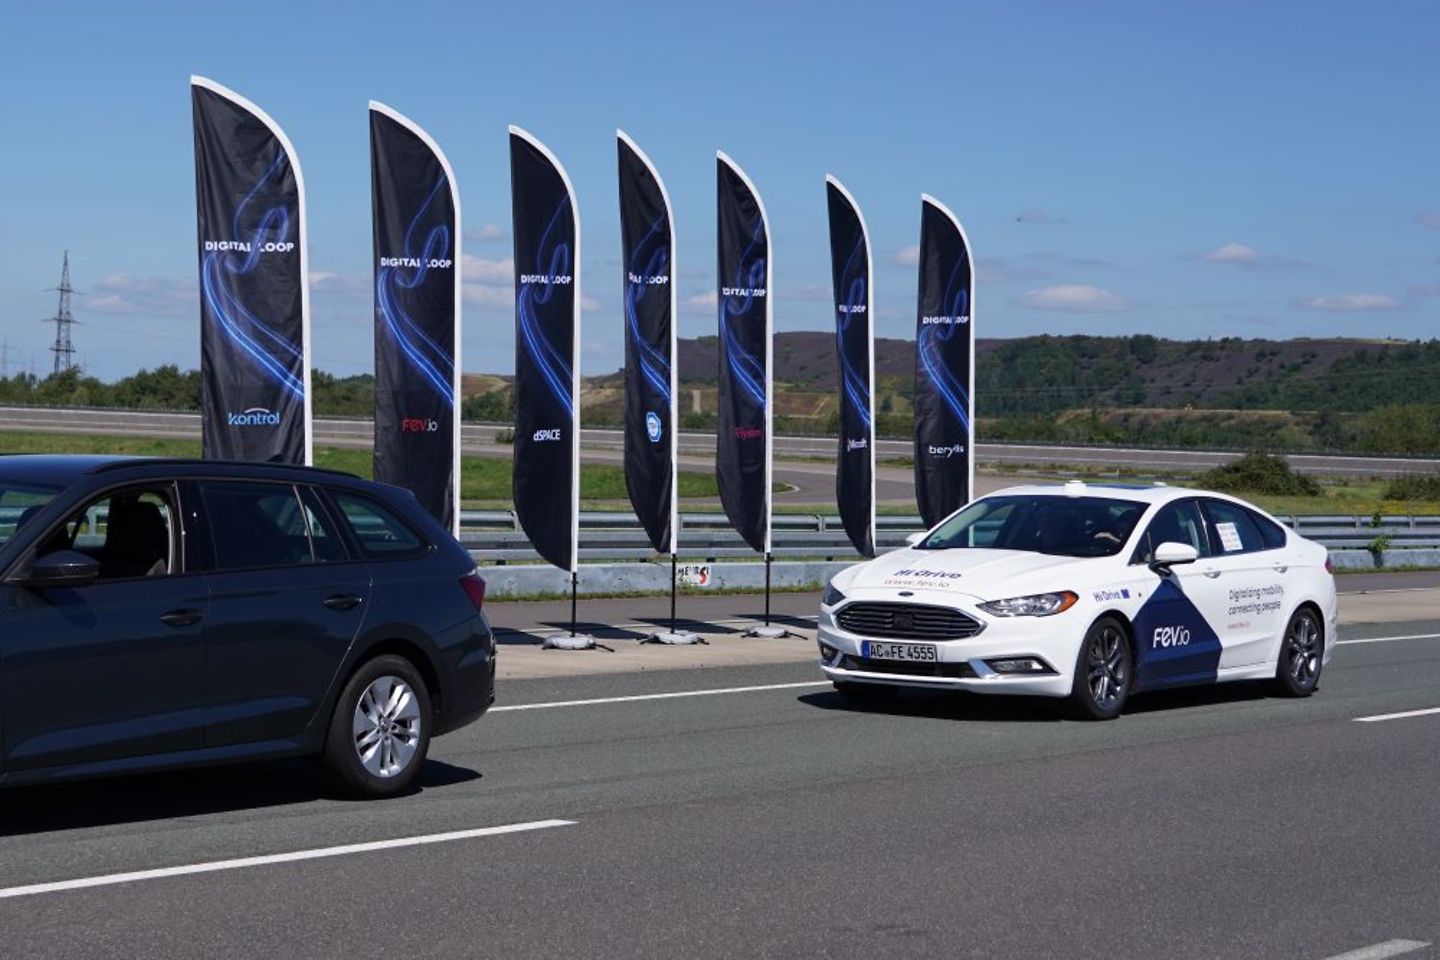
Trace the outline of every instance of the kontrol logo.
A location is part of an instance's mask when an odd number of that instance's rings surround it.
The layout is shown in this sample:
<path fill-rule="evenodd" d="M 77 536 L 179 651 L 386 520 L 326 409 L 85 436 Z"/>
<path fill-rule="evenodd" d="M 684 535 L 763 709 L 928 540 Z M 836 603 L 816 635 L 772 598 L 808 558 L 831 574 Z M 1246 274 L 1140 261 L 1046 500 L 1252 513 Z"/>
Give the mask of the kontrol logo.
<path fill-rule="evenodd" d="M 662 439 L 663 433 L 663 427 L 661 419 L 659 415 L 653 411 L 646 412 L 645 421 L 647 437 L 651 443 L 658 443 Z"/>
<path fill-rule="evenodd" d="M 238 413 L 227 413 L 227 425 L 237 427 L 269 427 L 278 426 L 281 421 L 280 413 L 259 407 L 255 407 Z"/>

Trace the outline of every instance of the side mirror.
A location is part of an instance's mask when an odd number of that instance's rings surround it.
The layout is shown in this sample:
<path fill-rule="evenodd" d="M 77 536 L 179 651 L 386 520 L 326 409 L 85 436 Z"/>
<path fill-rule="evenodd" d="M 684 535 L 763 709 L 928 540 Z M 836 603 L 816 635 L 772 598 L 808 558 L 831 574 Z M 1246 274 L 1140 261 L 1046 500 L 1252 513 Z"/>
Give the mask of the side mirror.
<path fill-rule="evenodd" d="M 1157 572 L 1166 571 L 1176 565 L 1192 564 L 1198 560 L 1198 552 L 1194 546 L 1177 542 L 1163 542 L 1155 548 L 1154 557 L 1150 565 Z"/>
<path fill-rule="evenodd" d="M 35 588 L 78 587 L 91 583 L 98 577 L 100 570 L 99 562 L 88 555 L 72 550 L 60 550 L 36 559 L 28 572 L 17 579 L 24 586 Z"/>
<path fill-rule="evenodd" d="M 927 531 L 919 531 L 907 535 L 904 540 L 907 546 L 915 546 L 925 539 Z"/>

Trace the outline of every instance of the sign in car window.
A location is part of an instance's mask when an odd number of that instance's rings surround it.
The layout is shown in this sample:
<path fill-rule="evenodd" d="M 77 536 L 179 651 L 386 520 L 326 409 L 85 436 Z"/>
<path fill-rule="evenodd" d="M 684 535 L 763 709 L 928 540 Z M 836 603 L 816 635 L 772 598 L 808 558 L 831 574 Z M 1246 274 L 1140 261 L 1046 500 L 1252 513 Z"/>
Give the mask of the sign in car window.
<path fill-rule="evenodd" d="M 1222 548 L 1226 553 L 1241 551 L 1243 546 L 1236 524 L 1232 522 L 1221 522 L 1214 525 L 1221 541 Z"/>

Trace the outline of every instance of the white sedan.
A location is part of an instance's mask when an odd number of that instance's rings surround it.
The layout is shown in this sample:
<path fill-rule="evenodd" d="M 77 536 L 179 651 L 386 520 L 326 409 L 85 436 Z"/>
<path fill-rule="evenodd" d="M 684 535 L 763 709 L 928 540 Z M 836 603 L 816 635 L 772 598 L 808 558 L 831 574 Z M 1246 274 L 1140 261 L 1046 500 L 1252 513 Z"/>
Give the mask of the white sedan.
<path fill-rule="evenodd" d="M 1116 717 L 1132 692 L 1235 680 L 1268 680 L 1283 695 L 1309 696 L 1334 650 L 1337 593 L 1326 549 L 1297 535 L 1251 504 L 1222 494 L 1172 487 L 1072 483 L 1009 488 L 974 501 L 901 549 L 847 569 L 833 578 L 823 593 L 818 635 L 822 670 L 840 692 L 857 697 L 877 696 L 905 687 L 1072 698 L 1077 714 L 1096 720 Z"/>

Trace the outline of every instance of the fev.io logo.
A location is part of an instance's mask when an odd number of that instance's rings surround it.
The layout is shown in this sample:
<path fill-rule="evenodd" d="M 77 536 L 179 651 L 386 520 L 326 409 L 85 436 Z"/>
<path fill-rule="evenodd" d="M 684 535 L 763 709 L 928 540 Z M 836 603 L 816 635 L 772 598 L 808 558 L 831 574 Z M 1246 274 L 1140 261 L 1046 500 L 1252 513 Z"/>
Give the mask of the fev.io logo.
<path fill-rule="evenodd" d="M 440 429 L 438 422 L 433 419 L 425 418 L 405 417 L 400 420 L 400 428 L 402 433 L 416 433 L 423 434 L 436 432 Z"/>
<path fill-rule="evenodd" d="M 646 412 L 645 422 L 647 437 L 651 443 L 657 443 L 661 441 L 663 434 L 663 426 L 660 416 L 654 411 Z"/>
<path fill-rule="evenodd" d="M 278 426 L 281 421 L 280 413 L 261 407 L 255 407 L 238 413 L 232 412 L 227 414 L 227 425 L 234 427 L 271 427 Z"/>
<path fill-rule="evenodd" d="M 1182 625 L 1158 627 L 1153 631 L 1152 647 L 1157 648 L 1189 645 L 1191 638 L 1190 630 Z"/>

